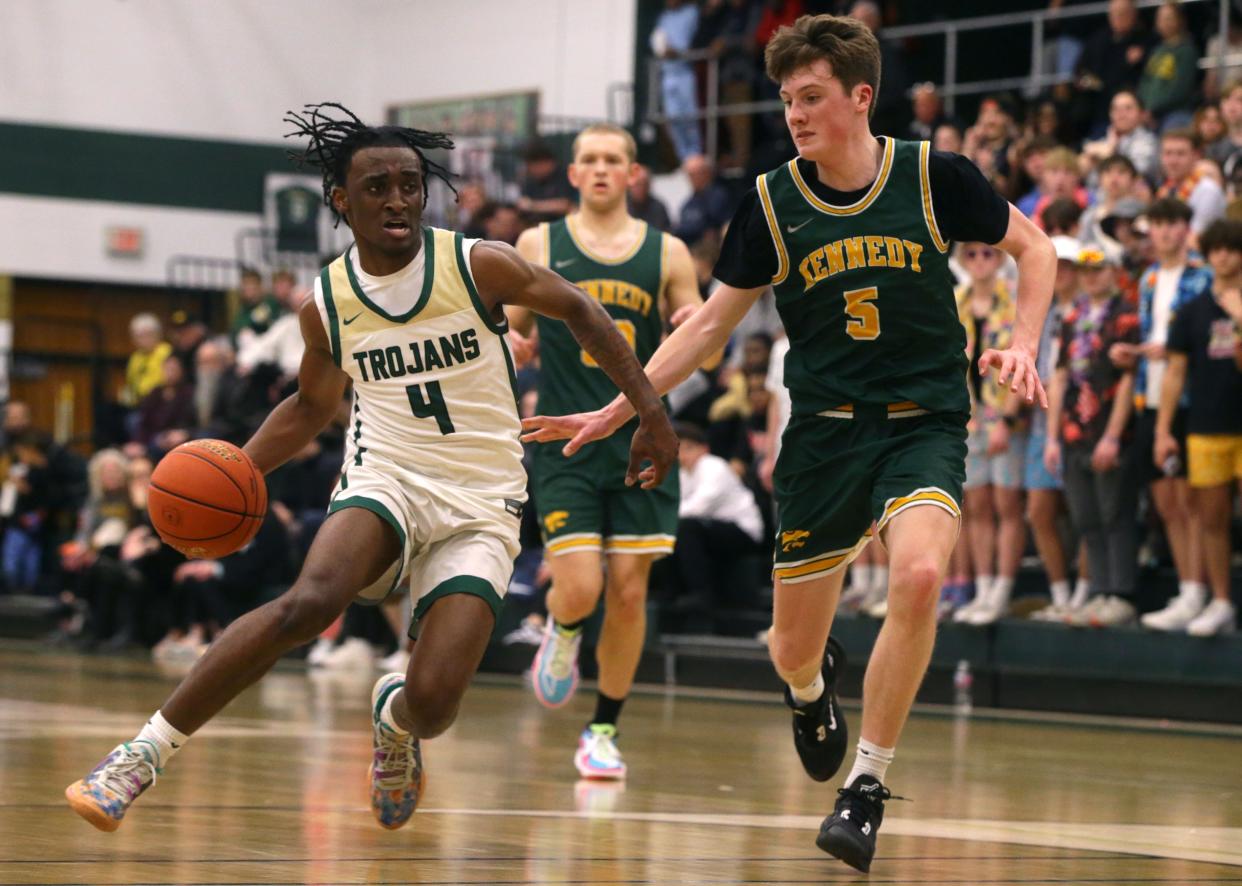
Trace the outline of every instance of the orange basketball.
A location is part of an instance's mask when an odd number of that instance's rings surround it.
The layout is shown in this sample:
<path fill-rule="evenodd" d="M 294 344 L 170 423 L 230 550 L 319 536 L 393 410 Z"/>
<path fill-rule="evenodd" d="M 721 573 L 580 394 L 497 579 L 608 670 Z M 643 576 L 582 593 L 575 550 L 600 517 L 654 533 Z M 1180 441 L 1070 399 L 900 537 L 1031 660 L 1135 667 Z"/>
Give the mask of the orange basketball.
<path fill-rule="evenodd" d="M 148 509 L 152 524 L 163 541 L 189 558 L 219 558 L 235 552 L 250 542 L 258 531 L 267 509 L 267 492 L 263 476 L 248 455 L 231 443 L 213 439 L 201 439 L 185 443 L 168 453 L 159 463 L 152 474 L 148 500 Z"/>

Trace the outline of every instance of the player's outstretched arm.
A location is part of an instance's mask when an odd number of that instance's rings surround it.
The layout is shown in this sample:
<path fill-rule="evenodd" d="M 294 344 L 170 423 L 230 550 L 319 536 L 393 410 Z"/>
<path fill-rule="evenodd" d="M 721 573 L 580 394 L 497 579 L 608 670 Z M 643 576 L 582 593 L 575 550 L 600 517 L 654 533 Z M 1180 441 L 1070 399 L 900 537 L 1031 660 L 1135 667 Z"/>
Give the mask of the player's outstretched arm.
<path fill-rule="evenodd" d="M 1018 290 L 1015 326 L 1012 347 L 1001 351 L 988 348 L 979 358 L 980 371 L 996 368 L 1000 384 L 1009 383 L 1012 391 L 1021 393 L 1028 402 L 1038 401 L 1042 407 L 1048 407 L 1048 398 L 1035 367 L 1035 361 L 1042 329 L 1051 300 L 1056 271 L 1056 252 L 1047 236 L 1015 207 L 1010 204 L 1008 230 L 998 247 L 1015 258 L 1018 268 Z"/>
<path fill-rule="evenodd" d="M 668 279 L 665 297 L 668 321 L 673 329 L 678 328 L 704 305 L 691 254 L 685 243 L 677 237 L 666 234 L 667 249 Z M 701 368 L 709 371 L 718 367 L 723 358 L 723 347 L 708 356 Z"/>
<path fill-rule="evenodd" d="M 279 404 L 245 445 L 244 449 L 264 474 L 280 466 L 311 442 L 333 417 L 343 396 L 349 378 L 335 363 L 315 300 L 308 300 L 299 311 L 299 323 L 306 348 L 300 365 L 297 391 Z"/>
<path fill-rule="evenodd" d="M 605 310 L 586 293 L 552 271 L 526 261 L 511 246 L 486 240 L 475 245 L 471 252 L 471 268 L 481 299 L 495 313 L 507 304 L 527 309 L 564 322 L 583 349 L 592 356 L 618 388 L 640 418 L 640 423 L 631 444 L 631 457 L 626 479 L 627 484 L 641 482 L 643 488 L 651 488 L 661 483 L 677 457 L 678 443 L 660 398 L 643 372 L 632 349 L 621 335 Z M 646 460 L 651 462 L 649 469 L 641 467 Z"/>

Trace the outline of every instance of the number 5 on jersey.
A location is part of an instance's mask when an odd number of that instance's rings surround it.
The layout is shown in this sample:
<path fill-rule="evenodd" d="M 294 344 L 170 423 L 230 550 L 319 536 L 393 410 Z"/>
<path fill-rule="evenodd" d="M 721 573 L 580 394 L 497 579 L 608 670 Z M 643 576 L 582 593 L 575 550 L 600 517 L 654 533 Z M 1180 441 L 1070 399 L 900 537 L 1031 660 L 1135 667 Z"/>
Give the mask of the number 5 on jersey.
<path fill-rule="evenodd" d="M 878 290 L 875 286 L 844 292 L 846 321 L 846 333 L 855 340 L 873 340 L 879 337 L 881 330 L 878 306 L 871 303 L 878 298 Z"/>
<path fill-rule="evenodd" d="M 422 385 L 418 384 L 406 386 L 406 392 L 413 415 L 420 418 L 435 418 L 442 435 L 454 433 L 455 429 L 448 412 L 439 381 L 431 381 Z M 422 390 L 426 388 L 426 397 Z"/>

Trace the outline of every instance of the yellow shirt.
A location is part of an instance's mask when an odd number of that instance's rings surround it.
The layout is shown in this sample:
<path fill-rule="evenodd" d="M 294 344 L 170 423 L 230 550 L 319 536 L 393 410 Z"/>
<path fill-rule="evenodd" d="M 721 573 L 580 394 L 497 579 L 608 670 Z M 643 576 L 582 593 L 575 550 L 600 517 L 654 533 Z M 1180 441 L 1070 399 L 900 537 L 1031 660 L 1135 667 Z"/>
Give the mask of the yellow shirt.
<path fill-rule="evenodd" d="M 1011 346 L 1016 315 L 1016 304 L 1003 281 L 998 279 L 992 303 L 985 322 L 984 339 L 978 353 L 988 349 L 1002 350 Z M 974 386 L 969 384 L 972 401 L 972 427 L 979 422 L 985 429 L 1001 419 L 1002 410 L 1008 394 L 1008 388 L 999 384 L 996 373 L 989 373 L 983 376 L 980 388 L 980 402 L 975 401 Z M 967 336 L 967 354 L 972 355 L 975 350 L 975 326 L 972 316 L 970 286 L 966 285 L 957 290 L 956 294 L 959 316 Z"/>
<path fill-rule="evenodd" d="M 149 352 L 136 351 L 132 353 L 127 364 L 125 387 L 122 393 L 122 400 L 127 405 L 134 406 L 147 394 L 163 382 L 163 363 L 172 353 L 172 346 L 166 342 L 161 342 Z"/>

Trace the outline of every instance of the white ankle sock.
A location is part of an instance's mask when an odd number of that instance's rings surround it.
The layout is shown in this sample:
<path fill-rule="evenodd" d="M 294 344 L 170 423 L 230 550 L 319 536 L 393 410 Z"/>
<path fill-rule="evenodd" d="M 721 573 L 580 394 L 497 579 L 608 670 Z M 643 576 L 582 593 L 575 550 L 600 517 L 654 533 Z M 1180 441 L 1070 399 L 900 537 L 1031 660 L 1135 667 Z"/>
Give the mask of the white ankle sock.
<path fill-rule="evenodd" d="M 1050 582 L 1050 590 L 1053 606 L 1062 607 L 1066 606 L 1070 598 L 1070 587 L 1067 580 L 1062 580 Z"/>
<path fill-rule="evenodd" d="M 1179 594 L 1183 596 L 1198 595 L 1200 600 L 1205 600 L 1208 596 L 1208 590 L 1206 586 L 1203 582 L 1195 581 L 1181 581 L 1179 584 Z"/>
<path fill-rule="evenodd" d="M 380 722 L 396 733 L 403 735 L 408 734 L 408 731 L 399 725 L 396 720 L 392 710 L 394 700 L 400 690 L 395 690 L 389 693 L 380 711 Z"/>
<path fill-rule="evenodd" d="M 995 576 L 992 580 L 991 602 L 1007 604 L 1014 584 L 1014 578 L 1005 576 Z"/>
<path fill-rule="evenodd" d="M 847 787 L 852 785 L 860 775 L 869 775 L 883 783 L 886 776 L 887 769 L 893 760 L 896 748 L 884 748 L 860 738 L 854 763 L 852 768 L 844 783 Z"/>
<path fill-rule="evenodd" d="M 986 602 L 990 601 L 993 587 L 994 577 L 990 575 L 978 575 L 975 579 L 975 594 L 973 602 L 981 605 Z"/>
<path fill-rule="evenodd" d="M 799 688 L 790 684 L 791 693 L 794 699 L 801 704 L 808 704 L 817 700 L 822 697 L 826 687 L 822 671 L 816 673 L 815 679 L 806 687 Z"/>
<path fill-rule="evenodd" d="M 1079 577 L 1076 581 L 1071 599 L 1069 603 L 1070 607 L 1076 609 L 1080 608 L 1085 605 L 1091 593 L 1089 580 Z"/>
<path fill-rule="evenodd" d="M 889 582 L 889 568 L 886 566 L 872 566 L 872 582 L 871 587 L 876 590 L 887 590 Z"/>
<path fill-rule="evenodd" d="M 176 752 L 188 741 L 189 736 L 182 733 L 170 725 L 158 710 L 147 722 L 134 740 L 147 742 L 157 750 L 158 758 L 155 764 L 159 769 L 165 766 Z"/>

